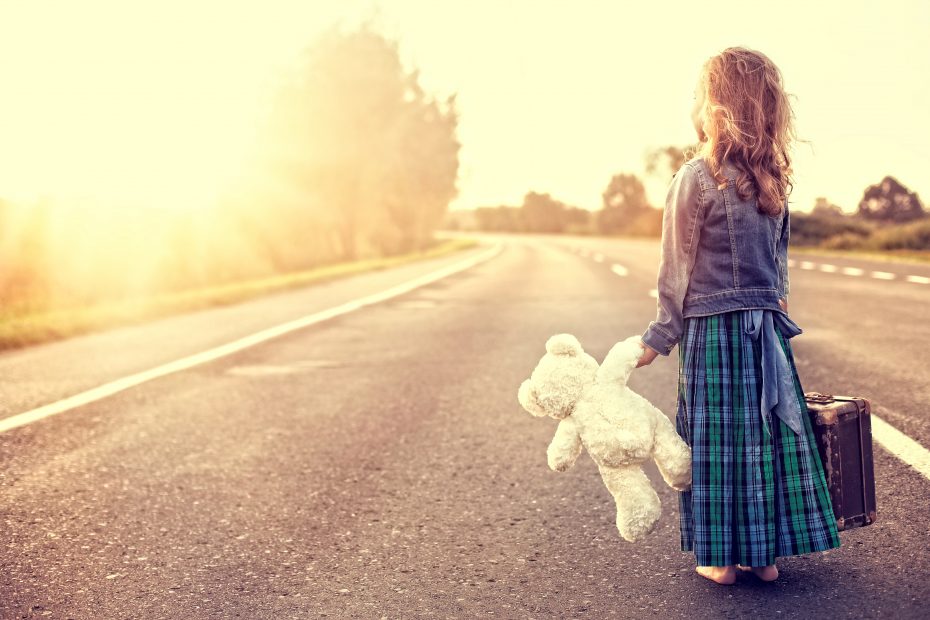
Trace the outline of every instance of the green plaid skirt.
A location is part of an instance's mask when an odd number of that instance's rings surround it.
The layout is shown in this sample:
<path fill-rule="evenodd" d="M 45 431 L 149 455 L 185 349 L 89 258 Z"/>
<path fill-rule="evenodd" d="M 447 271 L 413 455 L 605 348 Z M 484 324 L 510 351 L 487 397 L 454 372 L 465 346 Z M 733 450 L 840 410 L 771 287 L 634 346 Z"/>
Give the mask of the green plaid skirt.
<path fill-rule="evenodd" d="M 764 429 L 761 408 L 761 345 L 741 330 L 743 309 L 709 316 L 686 318 L 679 346 L 679 387 L 676 426 L 678 433 L 692 449 L 692 488 L 679 494 L 681 550 L 694 552 L 698 566 L 748 565 L 761 566 L 774 564 L 777 556 L 797 555 L 839 547 L 840 543 L 828 489 L 809 418 L 804 415 L 804 434 L 796 435 L 779 417 L 769 414 L 771 434 Z M 789 361 L 802 411 L 807 411 L 790 344 L 776 326 L 777 337 Z"/>

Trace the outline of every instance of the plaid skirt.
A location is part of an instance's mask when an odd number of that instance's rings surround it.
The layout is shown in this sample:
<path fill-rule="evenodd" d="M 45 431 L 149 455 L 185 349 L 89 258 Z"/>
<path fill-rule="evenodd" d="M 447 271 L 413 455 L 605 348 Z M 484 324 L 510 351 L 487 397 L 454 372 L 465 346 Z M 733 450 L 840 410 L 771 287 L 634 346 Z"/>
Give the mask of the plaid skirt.
<path fill-rule="evenodd" d="M 778 416 L 768 415 L 771 432 L 764 429 L 761 408 L 761 345 L 741 330 L 743 309 L 707 316 L 686 318 L 679 346 L 679 387 L 676 426 L 678 433 L 692 449 L 692 488 L 679 494 L 681 550 L 694 552 L 698 566 L 725 566 L 737 563 L 748 566 L 773 565 L 777 556 L 797 555 L 839 547 L 840 542 L 822 465 L 808 416 L 803 416 L 804 433 L 797 435 Z M 776 325 L 776 334 L 789 362 L 802 411 L 807 411 L 790 344 Z"/>

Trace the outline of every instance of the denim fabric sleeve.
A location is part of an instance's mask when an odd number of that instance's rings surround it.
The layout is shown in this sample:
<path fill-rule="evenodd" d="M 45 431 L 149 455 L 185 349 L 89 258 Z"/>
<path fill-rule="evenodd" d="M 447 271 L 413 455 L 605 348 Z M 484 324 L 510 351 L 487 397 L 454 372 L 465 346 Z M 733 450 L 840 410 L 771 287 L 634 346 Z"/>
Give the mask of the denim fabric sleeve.
<path fill-rule="evenodd" d="M 780 237 L 777 246 L 777 260 L 779 280 L 779 291 L 781 298 L 786 300 L 789 292 L 789 280 L 787 264 L 787 259 L 790 231 L 790 214 L 786 203 L 783 223 Z"/>
<path fill-rule="evenodd" d="M 703 195 L 698 171 L 687 162 L 677 172 L 670 185 L 663 214 L 661 253 L 657 286 L 658 296 L 657 318 L 651 322 L 642 336 L 642 342 L 664 356 L 668 356 L 675 345 L 679 342 L 683 329 L 682 313 L 684 300 L 693 268 L 704 215 Z"/>

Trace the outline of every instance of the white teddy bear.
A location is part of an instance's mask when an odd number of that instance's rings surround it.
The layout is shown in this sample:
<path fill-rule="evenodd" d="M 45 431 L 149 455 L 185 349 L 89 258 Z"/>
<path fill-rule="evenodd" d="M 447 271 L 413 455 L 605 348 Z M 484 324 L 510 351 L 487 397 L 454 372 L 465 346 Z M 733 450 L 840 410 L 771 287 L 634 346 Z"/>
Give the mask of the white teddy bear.
<path fill-rule="evenodd" d="M 682 492 L 691 486 L 691 452 L 666 416 L 647 400 L 627 387 L 627 381 L 644 350 L 639 336 L 633 336 L 615 344 L 607 354 L 602 365 L 584 351 L 578 340 L 570 334 L 556 334 L 546 342 L 546 352 L 530 377 L 519 388 L 518 399 L 523 408 L 535 416 L 547 416 L 561 420 L 547 451 L 548 465 L 554 471 L 565 471 L 574 464 L 583 446 L 598 466 L 604 483 L 615 499 L 617 512 L 616 524 L 621 536 L 628 541 L 639 541 L 653 530 L 660 516 L 660 500 L 640 465 L 650 457 L 654 459 L 662 476 L 671 487 Z"/>

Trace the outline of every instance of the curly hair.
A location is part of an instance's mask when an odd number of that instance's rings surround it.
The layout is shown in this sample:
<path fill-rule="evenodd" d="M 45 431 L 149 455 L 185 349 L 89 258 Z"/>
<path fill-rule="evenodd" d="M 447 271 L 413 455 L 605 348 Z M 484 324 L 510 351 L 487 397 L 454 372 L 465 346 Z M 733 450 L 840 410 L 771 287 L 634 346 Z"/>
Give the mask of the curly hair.
<path fill-rule="evenodd" d="M 780 214 L 793 185 L 790 150 L 796 138 L 793 111 L 778 68 L 765 54 L 743 47 L 730 47 L 704 62 L 700 79 L 704 90 L 704 104 L 702 112 L 707 124 L 706 140 L 699 150 L 719 183 L 726 182 L 720 170 L 725 159 L 737 168 L 736 190 L 741 199 L 746 200 L 755 195 L 759 210 L 773 216 Z"/>

